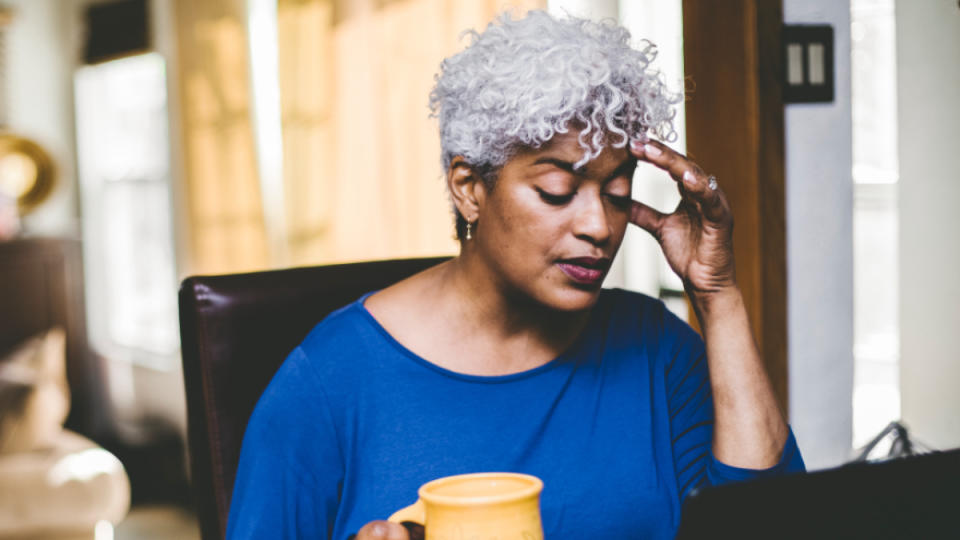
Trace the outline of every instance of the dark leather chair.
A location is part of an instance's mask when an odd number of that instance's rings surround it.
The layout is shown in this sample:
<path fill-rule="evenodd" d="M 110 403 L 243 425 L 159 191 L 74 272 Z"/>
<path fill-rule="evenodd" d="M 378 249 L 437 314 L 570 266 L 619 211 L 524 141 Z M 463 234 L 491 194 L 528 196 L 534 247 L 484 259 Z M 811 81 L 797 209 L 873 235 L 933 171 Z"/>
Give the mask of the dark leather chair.
<path fill-rule="evenodd" d="M 193 482 L 202 534 L 205 540 L 224 538 L 231 496 L 245 427 L 259 397 L 287 355 L 319 321 L 332 311 L 349 303 L 368 291 L 382 288 L 447 259 L 431 258 L 359 263 L 231 275 L 190 277 L 183 282 L 179 293 L 182 352 L 187 401 L 189 442 Z"/>

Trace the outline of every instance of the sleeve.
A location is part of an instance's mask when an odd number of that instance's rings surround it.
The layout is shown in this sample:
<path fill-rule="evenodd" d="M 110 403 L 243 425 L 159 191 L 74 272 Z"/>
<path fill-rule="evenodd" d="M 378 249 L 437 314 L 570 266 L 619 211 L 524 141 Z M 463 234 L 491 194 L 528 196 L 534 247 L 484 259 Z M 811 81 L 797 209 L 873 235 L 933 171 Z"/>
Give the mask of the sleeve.
<path fill-rule="evenodd" d="M 664 331 L 663 340 L 668 346 L 669 357 L 665 367 L 666 389 L 669 410 L 672 448 L 680 498 L 682 500 L 695 488 L 711 485 L 719 485 L 796 472 L 805 472 L 805 466 L 792 431 L 790 430 L 778 463 L 771 468 L 759 470 L 734 467 L 720 462 L 712 453 L 712 439 L 714 423 L 714 412 L 705 347 L 701 338 L 691 327 L 664 308 Z"/>
<path fill-rule="evenodd" d="M 321 386 L 312 372 L 302 349 L 297 348 L 289 356 L 262 396 L 247 426 L 242 447 L 229 515 L 226 537 L 231 540 L 269 538 L 329 538 L 334 525 L 343 478 L 343 460 L 332 415 Z"/>

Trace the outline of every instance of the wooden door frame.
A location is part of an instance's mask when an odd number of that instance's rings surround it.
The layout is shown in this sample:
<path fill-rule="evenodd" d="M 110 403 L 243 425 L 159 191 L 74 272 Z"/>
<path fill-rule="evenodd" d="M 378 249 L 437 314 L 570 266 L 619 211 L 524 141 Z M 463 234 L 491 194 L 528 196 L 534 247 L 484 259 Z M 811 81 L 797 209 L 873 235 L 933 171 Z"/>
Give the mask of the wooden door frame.
<path fill-rule="evenodd" d="M 765 364 L 781 407 L 786 413 L 788 403 L 786 242 L 784 136 L 784 110 L 781 85 L 782 61 L 781 53 L 782 0 L 683 0 L 684 69 L 691 87 L 686 105 L 687 150 L 690 156 L 709 172 L 716 175 L 733 208 L 735 223 L 734 238 L 738 280 Z"/>

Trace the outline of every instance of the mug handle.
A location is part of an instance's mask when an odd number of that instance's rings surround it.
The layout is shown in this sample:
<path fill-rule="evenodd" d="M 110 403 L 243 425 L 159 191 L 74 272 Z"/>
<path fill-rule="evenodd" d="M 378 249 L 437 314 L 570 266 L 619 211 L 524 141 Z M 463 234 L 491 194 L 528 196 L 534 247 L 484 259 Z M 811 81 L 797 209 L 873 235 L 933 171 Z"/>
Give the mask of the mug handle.
<path fill-rule="evenodd" d="M 421 525 L 425 525 L 425 506 L 422 500 L 418 499 L 415 503 L 400 510 L 391 515 L 388 519 L 388 521 L 396 523 L 409 522 L 413 522 Z"/>

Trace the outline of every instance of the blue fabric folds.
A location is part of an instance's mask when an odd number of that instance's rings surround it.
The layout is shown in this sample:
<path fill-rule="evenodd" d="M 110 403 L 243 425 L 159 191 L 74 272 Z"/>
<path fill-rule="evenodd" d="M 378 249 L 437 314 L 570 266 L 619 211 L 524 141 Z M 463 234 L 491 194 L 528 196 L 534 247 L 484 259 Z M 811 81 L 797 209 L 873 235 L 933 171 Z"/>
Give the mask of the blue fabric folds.
<path fill-rule="evenodd" d="M 693 488 L 805 470 L 793 433 L 786 441 L 779 464 L 767 470 L 740 469 L 718 462 L 712 454 L 713 406 L 704 347 L 699 335 L 653 298 L 618 290 L 603 291 L 585 330 L 568 350 L 549 363 L 530 371 L 499 377 L 472 376 L 449 371 L 416 355 L 398 342 L 362 307 L 365 297 L 329 316 L 291 353 L 263 395 L 247 427 L 230 512 L 227 538 L 345 538 L 371 520 L 382 519 L 416 500 L 418 486 L 437 477 L 474 472 L 506 471 L 533 474 L 544 480 L 540 511 L 547 539 L 618 538 L 672 538 L 679 523 L 682 500 Z"/>

